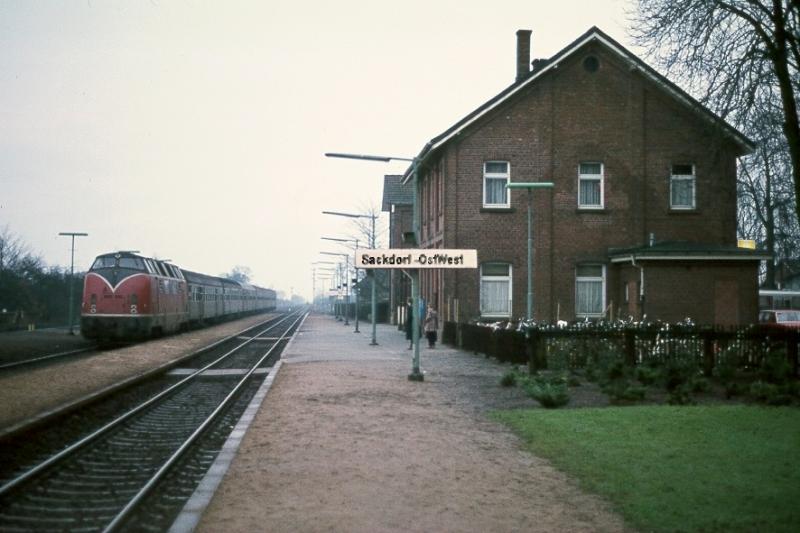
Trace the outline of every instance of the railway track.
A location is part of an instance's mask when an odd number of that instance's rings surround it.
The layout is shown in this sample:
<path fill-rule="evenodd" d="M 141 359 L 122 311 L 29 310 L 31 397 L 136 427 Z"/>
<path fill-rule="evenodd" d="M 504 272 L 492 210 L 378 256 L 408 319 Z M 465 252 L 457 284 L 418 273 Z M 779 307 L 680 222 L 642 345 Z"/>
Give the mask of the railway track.
<path fill-rule="evenodd" d="M 0 488 L 0 531 L 73 531 L 162 530 L 167 528 L 213 460 L 231 429 L 264 378 L 270 366 L 302 319 L 303 313 L 284 316 L 240 340 L 223 354 L 205 354 L 200 356 L 191 370 L 181 369 L 171 372 L 177 382 L 59 451 L 5 480 Z"/>
<path fill-rule="evenodd" d="M 0 372 L 15 370 L 21 370 L 32 367 L 74 357 L 92 352 L 97 352 L 98 348 L 95 346 L 90 347 L 64 351 L 50 354 L 33 356 L 14 361 L 4 363 L 0 364 Z"/>

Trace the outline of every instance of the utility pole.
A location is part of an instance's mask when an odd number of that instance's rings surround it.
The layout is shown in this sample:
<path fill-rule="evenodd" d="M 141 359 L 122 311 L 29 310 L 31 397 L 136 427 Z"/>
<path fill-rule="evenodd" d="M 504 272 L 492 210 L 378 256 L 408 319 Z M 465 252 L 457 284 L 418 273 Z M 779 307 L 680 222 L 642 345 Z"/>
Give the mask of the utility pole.
<path fill-rule="evenodd" d="M 74 304 L 74 260 L 75 236 L 88 236 L 88 233 L 76 232 L 60 232 L 59 236 L 71 236 L 71 258 L 70 279 L 69 302 L 69 334 L 74 336 L 73 306 Z"/>

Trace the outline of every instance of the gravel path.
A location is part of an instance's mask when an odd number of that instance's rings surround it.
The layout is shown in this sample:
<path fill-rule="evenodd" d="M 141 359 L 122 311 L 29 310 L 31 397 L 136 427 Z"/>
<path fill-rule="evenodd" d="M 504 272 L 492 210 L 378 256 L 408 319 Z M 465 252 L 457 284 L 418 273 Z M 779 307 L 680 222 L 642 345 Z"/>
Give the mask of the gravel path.
<path fill-rule="evenodd" d="M 370 531 L 624 531 L 622 520 L 610 511 L 606 503 L 577 489 L 576 485 L 542 459 L 523 450 L 521 441 L 504 427 L 484 416 L 488 409 L 536 405 L 517 390 L 500 389 L 498 379 L 507 369 L 486 358 L 446 348 L 422 349 L 425 383 L 409 382 L 410 356 L 401 333 L 387 326 L 380 328 L 379 347 L 367 347 L 368 337 L 355 335 L 328 317 L 311 316 L 285 358 L 283 367 L 202 521 L 199 531 Z"/>

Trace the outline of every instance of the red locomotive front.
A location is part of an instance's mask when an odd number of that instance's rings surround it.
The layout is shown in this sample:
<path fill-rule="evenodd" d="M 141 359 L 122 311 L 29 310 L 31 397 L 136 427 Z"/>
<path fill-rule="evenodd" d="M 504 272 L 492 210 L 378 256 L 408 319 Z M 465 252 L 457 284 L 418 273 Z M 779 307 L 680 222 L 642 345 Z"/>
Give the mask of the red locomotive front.
<path fill-rule="evenodd" d="M 155 282 L 146 265 L 145 259 L 128 252 L 118 253 L 98 256 L 85 278 L 81 318 L 81 332 L 84 337 L 95 339 L 109 339 L 136 338 L 148 336 L 152 332 L 154 311 L 152 303 L 153 286 Z"/>

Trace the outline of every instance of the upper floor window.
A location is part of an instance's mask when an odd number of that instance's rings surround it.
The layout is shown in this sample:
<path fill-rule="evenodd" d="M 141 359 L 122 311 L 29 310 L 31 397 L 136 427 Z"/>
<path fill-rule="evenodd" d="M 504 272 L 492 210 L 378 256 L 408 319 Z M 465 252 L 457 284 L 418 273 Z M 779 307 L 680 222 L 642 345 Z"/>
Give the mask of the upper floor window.
<path fill-rule="evenodd" d="M 484 193 L 483 203 L 484 207 L 510 207 L 508 190 L 506 189 L 506 185 L 509 181 L 510 177 L 509 162 L 490 161 L 484 163 L 484 175 L 483 177 L 484 185 L 483 189 Z"/>
<path fill-rule="evenodd" d="M 579 165 L 579 183 L 578 204 L 579 208 L 602 209 L 604 205 L 603 168 L 603 164 L 598 162 L 586 162 Z"/>
<path fill-rule="evenodd" d="M 511 312 L 512 292 L 511 265 L 507 263 L 483 263 L 481 267 L 480 290 L 480 308 L 482 316 L 493 317 L 511 317 Z"/>
<path fill-rule="evenodd" d="M 696 203 L 695 182 L 696 182 L 694 165 L 688 164 L 677 164 L 671 166 L 670 187 L 670 209 L 695 209 Z"/>
<path fill-rule="evenodd" d="M 605 308 L 605 267 L 602 265 L 578 265 L 576 269 L 576 316 L 581 317 L 598 317 L 602 316 Z"/>

